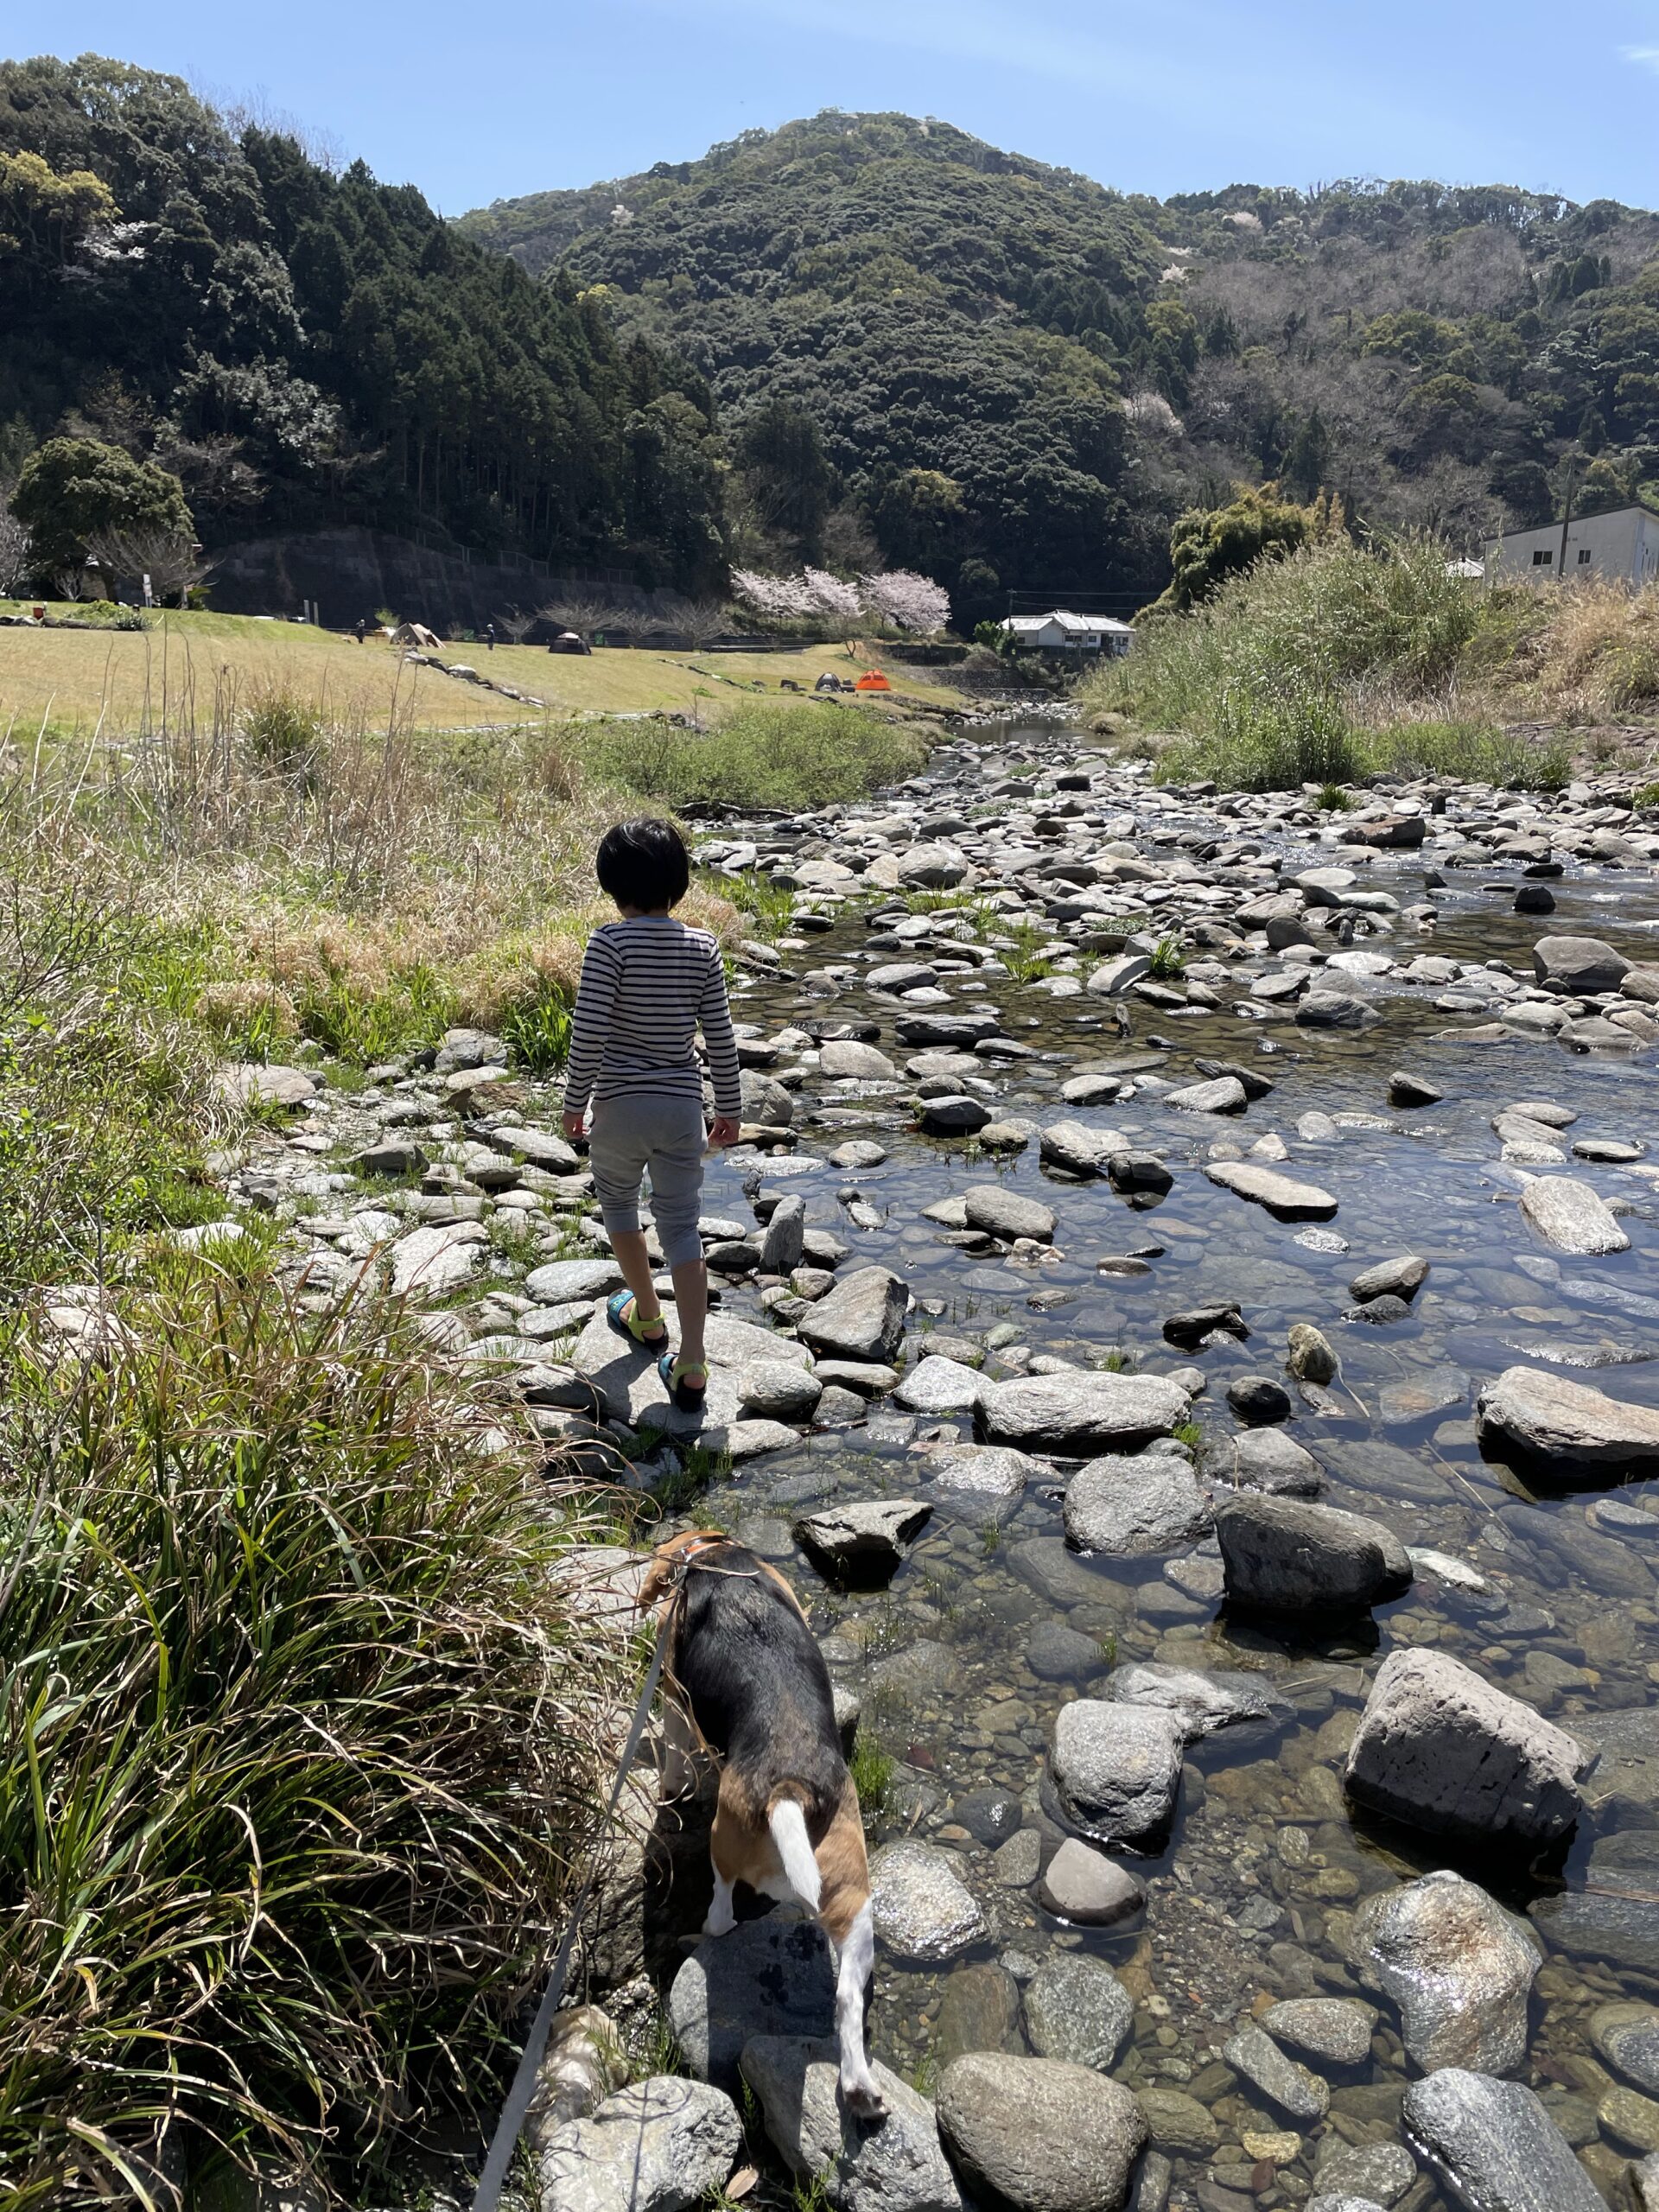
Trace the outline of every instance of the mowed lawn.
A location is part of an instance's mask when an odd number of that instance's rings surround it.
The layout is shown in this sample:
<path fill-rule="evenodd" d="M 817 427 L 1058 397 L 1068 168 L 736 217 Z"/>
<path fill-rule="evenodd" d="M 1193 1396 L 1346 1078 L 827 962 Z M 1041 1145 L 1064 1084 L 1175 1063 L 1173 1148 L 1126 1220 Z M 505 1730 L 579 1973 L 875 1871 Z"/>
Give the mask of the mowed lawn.
<path fill-rule="evenodd" d="M 512 686 L 542 705 L 524 707 L 482 687 L 405 664 L 381 638 L 359 645 L 349 637 L 259 618 L 175 612 L 156 615 L 145 632 L 0 627 L 0 736 L 27 737 L 44 724 L 59 733 L 101 726 L 113 735 L 193 714 L 198 728 L 210 724 L 217 701 L 232 704 L 271 690 L 284 691 L 334 720 L 385 723 L 394 713 L 425 728 L 467 728 L 552 714 L 678 709 L 710 721 L 747 696 L 779 696 L 785 677 L 806 690 L 826 669 L 849 677 L 881 662 L 879 646 L 849 655 L 842 645 L 821 645 L 791 653 L 725 653 L 600 648 L 588 657 L 552 655 L 527 646 L 446 644 L 442 658 Z M 887 671 L 895 693 L 921 706 L 960 704 L 960 696 L 940 681 L 950 671 L 893 667 Z M 0 612 L 16 612 L 15 602 L 0 602 Z"/>

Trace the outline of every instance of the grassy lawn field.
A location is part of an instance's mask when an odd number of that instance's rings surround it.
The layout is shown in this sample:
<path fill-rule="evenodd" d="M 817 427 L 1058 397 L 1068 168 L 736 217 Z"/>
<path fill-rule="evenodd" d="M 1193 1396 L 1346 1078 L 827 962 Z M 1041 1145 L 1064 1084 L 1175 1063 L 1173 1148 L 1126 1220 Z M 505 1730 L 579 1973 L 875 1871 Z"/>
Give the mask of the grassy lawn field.
<path fill-rule="evenodd" d="M 112 734 L 156 726 L 188 705 L 205 721 L 221 693 L 242 702 L 269 690 L 283 691 L 338 721 L 385 722 L 395 706 L 417 727 L 470 728 L 537 714 L 483 688 L 403 664 L 388 645 L 271 620 L 212 613 L 168 613 L 144 632 L 0 628 L 0 734 L 29 734 L 45 722 L 56 730 L 90 729 L 100 721 Z M 881 662 L 877 647 L 868 660 L 827 644 L 793 653 L 719 654 L 601 648 L 588 657 L 556 656 L 528 647 L 454 644 L 444 647 L 445 662 L 474 666 L 493 681 L 509 683 L 556 715 L 669 709 L 717 721 L 744 697 L 779 696 L 785 677 L 807 690 L 825 669 L 847 677 Z M 958 704 L 958 696 L 938 679 L 948 671 L 889 669 L 895 693 L 919 706 Z M 0 612 L 17 612 L 16 601 L 0 603 Z"/>

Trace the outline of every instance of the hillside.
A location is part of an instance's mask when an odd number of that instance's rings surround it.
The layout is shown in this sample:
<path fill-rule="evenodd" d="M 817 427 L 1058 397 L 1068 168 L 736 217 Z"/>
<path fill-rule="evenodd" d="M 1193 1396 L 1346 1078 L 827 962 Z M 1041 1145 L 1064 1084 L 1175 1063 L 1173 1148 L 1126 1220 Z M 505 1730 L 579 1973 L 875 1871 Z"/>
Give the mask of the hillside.
<path fill-rule="evenodd" d="M 829 113 L 610 184 L 503 202 L 461 219 L 462 232 L 538 272 L 605 288 L 620 327 L 678 348 L 709 381 L 730 426 L 781 391 L 812 411 L 848 496 L 868 513 L 889 556 L 916 559 L 978 602 L 1007 586 L 1147 593 L 1161 586 L 1168 521 L 1236 480 L 1281 477 L 1299 496 L 1332 485 L 1357 518 L 1385 527 L 1431 525 L 1463 540 L 1558 512 L 1570 472 L 1578 503 L 1659 495 L 1659 218 L 1605 200 L 1582 206 L 1506 188 L 1342 182 L 1306 194 L 1246 185 L 1158 202 L 999 151 L 938 123 Z M 918 468 L 951 483 L 906 480 Z"/>
<path fill-rule="evenodd" d="M 719 573 L 721 486 L 709 396 L 701 380 L 640 343 L 620 344 L 599 302 L 580 302 L 569 285 L 539 285 L 454 233 L 412 188 L 379 185 L 360 162 L 335 175 L 283 135 L 230 124 L 174 78 L 90 56 L 0 64 L 0 490 L 33 445 L 60 430 L 101 438 L 179 474 L 204 540 L 352 522 L 567 562 L 630 565 L 640 581 L 701 587 Z"/>

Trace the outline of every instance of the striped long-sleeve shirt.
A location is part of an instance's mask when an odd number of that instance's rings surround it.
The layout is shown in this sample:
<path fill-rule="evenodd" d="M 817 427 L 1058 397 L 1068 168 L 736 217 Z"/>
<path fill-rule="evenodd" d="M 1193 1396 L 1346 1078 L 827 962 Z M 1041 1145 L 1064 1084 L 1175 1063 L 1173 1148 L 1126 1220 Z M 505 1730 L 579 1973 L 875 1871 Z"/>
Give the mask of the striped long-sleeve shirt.
<path fill-rule="evenodd" d="M 713 936 L 666 916 L 642 915 L 604 925 L 593 933 L 587 948 L 574 1016 L 563 1101 L 565 1112 L 580 1112 L 593 1100 L 643 1093 L 702 1098 L 702 1077 L 694 1050 L 695 1032 L 701 1024 L 709 1060 L 716 1114 L 738 1118 L 741 1107 L 739 1064 L 719 950 Z"/>

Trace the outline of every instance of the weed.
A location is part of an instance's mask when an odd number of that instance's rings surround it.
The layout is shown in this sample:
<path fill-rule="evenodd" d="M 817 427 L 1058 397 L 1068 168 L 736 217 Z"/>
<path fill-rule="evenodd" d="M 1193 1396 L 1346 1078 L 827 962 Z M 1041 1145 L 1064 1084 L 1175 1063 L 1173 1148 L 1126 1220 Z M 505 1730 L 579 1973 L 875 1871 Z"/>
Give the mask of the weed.
<path fill-rule="evenodd" d="M 733 875 L 709 875 L 701 880 L 756 925 L 764 940 L 786 933 L 793 916 L 793 893 L 773 882 L 770 875 L 750 869 Z"/>
<path fill-rule="evenodd" d="M 500 1022 L 500 1033 L 516 1063 L 540 1080 L 563 1071 L 568 1060 L 574 1008 L 571 1002 L 561 991 L 543 990 L 512 1007 Z"/>
<path fill-rule="evenodd" d="M 1180 931 L 1177 931 L 1161 935 L 1155 944 L 1149 957 L 1149 972 L 1154 978 L 1160 981 L 1177 979 L 1184 974 L 1185 964 L 1185 942 Z"/>
<path fill-rule="evenodd" d="M 1174 1440 L 1195 1450 L 1201 1444 L 1203 1433 L 1198 1422 L 1190 1420 L 1179 1425 L 1172 1432 Z"/>
<path fill-rule="evenodd" d="M 730 804 L 804 809 L 854 800 L 914 773 L 925 755 L 922 742 L 912 731 L 862 709 L 754 702 L 741 704 L 729 720 L 706 732 L 668 724 L 597 725 L 583 748 L 588 767 L 619 788 L 675 805 L 716 800 Z"/>
<path fill-rule="evenodd" d="M 1319 810 L 1329 812 L 1345 812 L 1352 810 L 1358 804 L 1355 795 L 1342 785 L 1328 782 L 1320 786 L 1314 804 Z"/>
<path fill-rule="evenodd" d="M 866 1823 L 870 1824 L 887 1809 L 896 1770 L 896 1760 L 883 1748 L 878 1738 L 861 1730 L 856 1736 L 849 1765 Z"/>
<path fill-rule="evenodd" d="M 1098 1648 L 1104 1663 L 1109 1668 L 1116 1665 L 1118 1652 L 1117 1639 L 1115 1633 L 1109 1632 L 1098 1639 Z"/>
<path fill-rule="evenodd" d="M 918 2059 L 909 2078 L 911 2085 L 919 2095 L 931 2101 L 936 2094 L 939 2076 L 938 2064 L 932 2054 L 929 2052 Z"/>
<path fill-rule="evenodd" d="M 1136 1354 L 1120 1346 L 1113 1346 L 1106 1351 L 1097 1363 L 1100 1371 L 1110 1373 L 1128 1373 L 1135 1371 Z"/>
<path fill-rule="evenodd" d="M 1639 786 L 1632 794 L 1630 803 L 1633 809 L 1640 810 L 1659 808 L 1659 782 Z"/>

